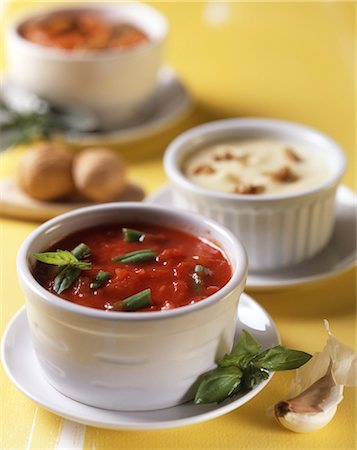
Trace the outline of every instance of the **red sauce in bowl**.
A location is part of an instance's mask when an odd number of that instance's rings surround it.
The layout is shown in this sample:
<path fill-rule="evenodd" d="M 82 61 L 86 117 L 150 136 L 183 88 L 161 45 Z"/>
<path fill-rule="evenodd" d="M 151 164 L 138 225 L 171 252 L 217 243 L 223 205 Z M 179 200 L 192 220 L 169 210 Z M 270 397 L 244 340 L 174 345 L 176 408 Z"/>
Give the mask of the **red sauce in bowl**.
<path fill-rule="evenodd" d="M 173 228 L 144 224 L 131 224 L 127 227 L 139 230 L 144 233 L 137 242 L 125 242 L 121 225 L 107 225 L 88 229 L 77 232 L 56 243 L 49 251 L 62 250 L 71 250 L 82 242 L 91 249 L 91 255 L 84 261 L 91 262 L 90 270 L 83 270 L 71 286 L 59 294 L 61 298 L 80 305 L 100 309 L 111 309 L 111 306 L 146 289 L 151 289 L 151 305 L 137 310 L 140 311 L 157 311 L 171 309 L 199 302 L 218 291 L 228 282 L 232 275 L 231 266 L 221 249 L 212 243 L 190 234 Z M 39 283 L 51 292 L 57 295 L 54 289 L 54 278 L 59 269 L 55 266 L 37 262 L 34 271 L 34 276 Z M 136 251 L 149 250 L 156 254 L 152 260 L 134 263 L 127 263 L 113 260 L 115 257 Z M 98 289 L 93 288 L 93 282 L 99 271 L 109 272 L 110 276 Z"/>
<path fill-rule="evenodd" d="M 95 50 L 118 49 L 126 49 L 148 41 L 148 36 L 142 31 L 133 25 L 128 23 L 120 23 L 110 20 L 102 15 L 94 12 L 86 11 L 79 12 L 75 11 L 68 12 L 64 11 L 29 20 L 20 27 L 20 34 L 26 39 L 42 46 L 51 47 L 66 50 Z"/>

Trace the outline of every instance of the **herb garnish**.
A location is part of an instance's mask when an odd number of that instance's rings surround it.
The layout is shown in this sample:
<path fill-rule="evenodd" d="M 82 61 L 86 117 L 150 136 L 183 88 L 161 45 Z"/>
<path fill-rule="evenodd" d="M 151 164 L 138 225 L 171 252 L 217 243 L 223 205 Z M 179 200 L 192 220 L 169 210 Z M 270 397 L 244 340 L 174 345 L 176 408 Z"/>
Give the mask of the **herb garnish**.
<path fill-rule="evenodd" d="M 261 346 L 247 331 L 243 330 L 240 339 L 231 352 L 218 361 L 218 367 L 204 374 L 200 377 L 200 381 L 194 401 L 196 404 L 220 402 L 237 394 L 243 394 L 269 377 L 269 371 L 278 371 L 295 369 L 303 365 L 311 358 L 310 354 L 301 351 L 288 349 L 280 345 L 270 348 L 260 353 Z"/>
<path fill-rule="evenodd" d="M 59 294 L 71 286 L 74 281 L 78 278 L 82 270 L 86 270 L 91 269 L 92 265 L 88 262 L 82 261 L 80 260 L 92 255 L 89 247 L 82 243 L 81 243 L 71 251 L 65 250 L 59 250 L 52 252 L 34 253 L 32 256 L 39 261 L 48 264 L 58 266 L 60 269 L 55 278 L 53 287 L 55 292 Z"/>
<path fill-rule="evenodd" d="M 64 250 L 57 250 L 56 252 L 52 252 L 34 253 L 33 257 L 42 262 L 48 264 L 60 266 L 67 265 L 73 263 L 77 263 L 78 259 L 70 251 Z"/>
<path fill-rule="evenodd" d="M 98 123 L 97 119 L 88 109 L 76 106 L 65 107 L 59 107 L 51 104 L 42 98 L 38 97 L 29 91 L 11 83 L 6 83 L 6 86 L 2 86 L 0 94 L 0 132 L 2 136 L 0 144 L 0 151 L 10 146 L 33 141 L 39 139 L 49 139 L 54 135 L 61 133 L 65 133 L 80 134 L 98 129 Z"/>

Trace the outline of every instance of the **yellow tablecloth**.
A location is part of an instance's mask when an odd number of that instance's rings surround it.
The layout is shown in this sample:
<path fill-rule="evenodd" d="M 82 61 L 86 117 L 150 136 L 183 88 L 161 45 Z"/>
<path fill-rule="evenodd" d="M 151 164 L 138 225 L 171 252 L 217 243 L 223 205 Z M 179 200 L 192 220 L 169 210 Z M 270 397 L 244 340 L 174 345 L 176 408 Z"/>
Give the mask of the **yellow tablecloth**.
<path fill-rule="evenodd" d="M 150 193 L 165 182 L 160 156 L 168 142 L 182 130 L 196 123 L 223 117 L 240 116 L 264 116 L 288 119 L 314 126 L 329 134 L 343 146 L 350 161 L 344 182 L 355 189 L 355 115 L 354 90 L 355 2 L 349 2 L 174 2 L 161 2 L 154 5 L 168 16 L 171 26 L 166 61 L 174 67 L 185 82 L 197 101 L 197 108 L 187 120 L 155 137 L 120 147 L 130 162 L 130 176 L 141 183 Z M 88 427 L 77 427 L 39 407 L 20 393 L 1 372 L 1 436 L 3 449 L 51 449 L 58 448 L 113 449 L 253 449 L 264 448 L 287 449 L 351 449 L 356 447 L 356 398 L 353 390 L 345 389 L 345 398 L 331 424 L 324 429 L 312 434 L 297 435 L 279 428 L 266 413 L 267 407 L 285 397 L 293 374 L 278 372 L 265 390 L 247 404 L 220 418 L 201 424 L 175 430 L 143 432 L 109 431 Z M 350 271 L 334 279 L 293 290 L 264 293 L 248 292 L 267 309 L 277 323 L 284 344 L 311 352 L 321 350 L 326 338 L 322 318 L 328 318 L 333 332 L 348 345 L 354 346 L 356 333 L 355 272 Z M 15 256 L 21 242 L 38 224 L 2 219 L 1 224 L 1 330 L 5 327 L 12 316 L 25 302 L 16 279 Z M 1 176 L 13 173 L 18 154 L 14 152 L 1 157 Z M 38 6 L 37 2 L 8 2 L 6 16 L 31 4 Z"/>

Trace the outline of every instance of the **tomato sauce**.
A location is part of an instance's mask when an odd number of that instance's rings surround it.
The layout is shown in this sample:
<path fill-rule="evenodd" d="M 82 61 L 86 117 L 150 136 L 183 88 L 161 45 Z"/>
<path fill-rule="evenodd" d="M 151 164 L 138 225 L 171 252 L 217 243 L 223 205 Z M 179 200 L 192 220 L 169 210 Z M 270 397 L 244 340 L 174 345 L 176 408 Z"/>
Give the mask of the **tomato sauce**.
<path fill-rule="evenodd" d="M 67 50 L 94 50 L 117 49 L 126 49 L 149 40 L 147 35 L 136 27 L 127 23 L 119 23 L 110 20 L 97 13 L 91 12 L 65 12 L 58 12 L 42 17 L 30 20 L 21 26 L 20 33 L 24 38 L 39 45 Z"/>
<path fill-rule="evenodd" d="M 77 280 L 60 294 L 61 298 L 77 304 L 98 309 L 110 309 L 111 305 L 146 289 L 151 289 L 151 305 L 140 309 L 139 311 L 163 311 L 195 303 L 204 299 L 221 289 L 230 280 L 232 273 L 231 266 L 221 249 L 212 243 L 185 232 L 162 226 L 137 223 L 126 226 L 145 232 L 139 242 L 124 242 L 122 225 L 107 225 L 83 230 L 75 233 L 56 243 L 49 251 L 62 250 L 71 250 L 79 244 L 84 243 L 91 249 L 91 255 L 84 260 L 90 262 L 92 266 L 90 270 L 82 270 Z M 34 276 L 38 282 L 48 290 L 57 295 L 54 289 L 54 278 L 59 268 L 38 261 L 34 270 Z M 154 260 L 129 264 L 111 260 L 117 256 L 143 249 L 153 250 L 156 255 Z M 93 281 L 100 270 L 108 272 L 111 276 L 97 289 L 93 289 Z M 198 267 L 204 267 L 206 272 L 199 285 L 194 281 L 198 279 L 194 270 Z"/>

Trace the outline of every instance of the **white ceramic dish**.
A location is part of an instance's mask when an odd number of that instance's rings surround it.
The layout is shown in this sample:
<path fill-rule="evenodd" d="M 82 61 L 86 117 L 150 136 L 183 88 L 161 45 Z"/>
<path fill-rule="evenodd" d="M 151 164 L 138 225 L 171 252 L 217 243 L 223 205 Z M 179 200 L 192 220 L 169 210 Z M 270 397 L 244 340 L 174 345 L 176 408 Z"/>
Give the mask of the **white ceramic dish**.
<path fill-rule="evenodd" d="M 239 242 L 230 232 L 214 222 L 191 213 L 139 203 L 110 203 L 76 210 L 57 217 L 41 225 L 23 243 L 17 256 L 17 266 L 20 283 L 26 297 L 27 313 L 36 353 L 46 379 L 59 391 L 71 398 L 96 407 L 121 410 L 153 410 L 177 405 L 191 399 L 194 394 L 194 385 L 199 375 L 212 367 L 216 359 L 229 351 L 233 343 L 237 305 L 245 284 L 247 272 L 247 261 L 245 251 Z M 63 237 L 87 227 L 112 223 L 124 224 L 138 221 L 170 226 L 213 241 L 222 248 L 232 266 L 232 276 L 228 283 L 217 292 L 201 302 L 167 311 L 134 313 L 126 312 L 108 312 L 78 305 L 62 299 L 52 294 L 35 281 L 30 269 L 35 261 L 30 256 L 34 253 L 44 251 Z"/>
<path fill-rule="evenodd" d="M 263 273 L 255 272 L 250 269 L 247 279 L 247 288 L 256 291 L 264 291 L 282 289 L 289 289 L 315 282 L 329 279 L 355 266 L 357 258 L 357 241 L 356 237 L 357 227 L 356 209 L 357 203 L 357 197 L 355 192 L 345 186 L 340 186 L 337 191 L 335 215 L 335 225 L 331 239 L 325 249 L 314 257 L 303 263 L 284 270 L 279 270 Z M 167 185 L 146 198 L 146 202 L 164 206 L 171 206 L 173 203 L 173 194 L 171 186 Z"/>
<path fill-rule="evenodd" d="M 218 417 L 241 406 L 259 393 L 268 384 L 268 379 L 248 393 L 240 397 L 226 401 L 220 404 L 204 405 L 195 405 L 188 403 L 166 409 L 156 411 L 128 412 L 100 409 L 77 402 L 63 395 L 53 388 L 45 379 L 35 355 L 31 339 L 31 334 L 26 316 L 26 311 L 23 307 L 14 317 L 8 326 L 3 338 L 1 355 L 3 366 L 9 378 L 22 393 L 51 412 L 72 420 L 89 425 L 103 428 L 141 430 L 172 428 L 194 424 Z M 236 330 L 236 339 L 244 328 L 251 334 L 266 348 L 280 344 L 280 339 L 276 326 L 266 311 L 250 297 L 243 293 L 238 307 L 238 318 Z"/>
<path fill-rule="evenodd" d="M 165 170 L 173 186 L 173 197 L 175 205 L 200 213 L 204 216 L 213 218 L 229 228 L 243 243 L 248 253 L 250 270 L 268 271 L 291 266 L 313 257 L 326 246 L 331 237 L 334 223 L 334 207 L 336 190 L 345 170 L 346 159 L 342 150 L 332 139 L 316 130 L 290 122 L 268 119 L 228 119 L 209 123 L 194 128 L 182 134 L 169 145 L 164 157 Z M 324 159 L 329 171 L 326 181 L 299 192 L 277 195 L 241 195 L 209 190 L 190 182 L 181 170 L 182 164 L 186 157 L 197 149 L 214 143 L 232 140 L 264 138 L 279 139 L 306 145 L 320 157 Z"/>
<path fill-rule="evenodd" d="M 184 119 L 192 109 L 193 105 L 193 101 L 191 95 L 172 67 L 166 66 L 159 71 L 156 89 L 150 99 L 142 106 L 137 110 L 132 118 L 124 124 L 118 126 L 111 130 L 98 131 L 94 132 L 80 132 L 67 133 L 61 136 L 70 144 L 87 145 L 121 144 L 127 143 L 148 137 L 165 129 Z"/>
<path fill-rule="evenodd" d="M 7 38 L 10 77 L 22 86 L 58 105 L 78 104 L 88 108 L 95 114 L 102 128 L 110 128 L 133 117 L 136 111 L 153 93 L 157 84 L 157 75 L 162 62 L 162 54 L 168 28 L 168 24 L 164 16 L 157 10 L 147 5 L 135 2 L 131 3 L 119 3 L 115 5 L 81 5 L 39 9 L 22 16 L 9 28 Z M 22 24 L 33 18 L 60 11 L 84 11 L 94 12 L 98 14 L 130 23 L 142 30 L 148 35 L 149 41 L 128 50 L 98 51 L 69 51 L 42 46 L 33 43 L 22 37 L 19 31 Z"/>

